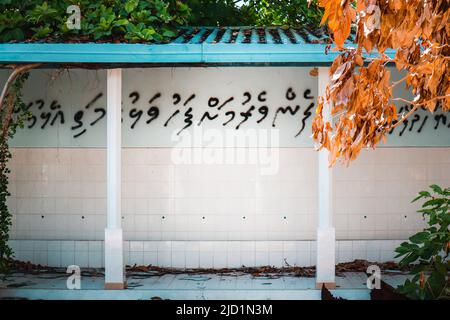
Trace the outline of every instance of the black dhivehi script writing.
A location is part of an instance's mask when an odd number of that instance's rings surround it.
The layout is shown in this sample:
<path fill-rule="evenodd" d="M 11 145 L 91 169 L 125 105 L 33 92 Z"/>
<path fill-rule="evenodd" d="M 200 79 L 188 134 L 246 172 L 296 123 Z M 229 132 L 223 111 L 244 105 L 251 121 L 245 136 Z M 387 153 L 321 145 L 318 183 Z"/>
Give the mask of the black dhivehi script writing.
<path fill-rule="evenodd" d="M 224 97 L 211 96 L 205 101 L 196 101 L 199 97 L 194 93 L 183 96 L 176 92 L 170 95 L 169 103 L 170 115 L 157 123 L 156 120 L 162 118 L 159 102 L 164 95 L 157 91 L 146 101 L 147 107 L 138 109 L 137 105 L 143 98 L 138 91 L 133 91 L 124 97 L 129 100 L 131 108 L 127 113 L 122 108 L 122 123 L 124 117 L 128 117 L 130 121 L 130 129 L 134 130 L 137 125 L 142 122 L 146 125 L 161 125 L 167 128 L 171 123 L 181 128 L 177 131 L 177 135 L 192 126 L 199 126 L 208 121 L 215 122 L 221 126 L 238 130 L 244 127 L 253 120 L 257 125 L 265 121 L 271 121 L 270 125 L 275 128 L 281 117 L 293 117 L 298 123 L 298 130 L 292 133 L 294 137 L 299 137 L 304 131 L 306 127 L 306 121 L 314 114 L 315 99 L 309 88 L 298 94 L 290 87 L 285 90 L 284 99 L 278 106 L 268 106 L 267 99 L 269 92 L 263 90 L 255 94 L 245 91 L 240 95 Z M 106 118 L 106 106 L 101 106 L 100 99 L 105 95 L 100 91 L 84 106 L 73 113 L 72 119 L 68 119 L 61 104 L 56 100 L 47 101 L 40 99 L 28 102 L 27 107 L 32 115 L 25 124 L 25 128 L 30 129 L 37 127 L 43 130 L 56 125 L 69 125 L 74 139 L 87 133 L 89 129 L 99 123 Z M 445 114 L 436 113 L 423 115 L 416 113 L 401 125 L 388 133 L 402 136 L 407 132 L 416 132 L 420 134 L 428 124 L 435 130 L 442 126 L 450 128 L 450 121 Z M 194 116 L 194 103 L 205 103 L 208 107 L 196 120 Z M 412 106 L 403 106 L 399 109 L 399 113 L 410 111 Z M 298 102 L 298 97 L 302 97 L 306 102 L 305 106 Z"/>

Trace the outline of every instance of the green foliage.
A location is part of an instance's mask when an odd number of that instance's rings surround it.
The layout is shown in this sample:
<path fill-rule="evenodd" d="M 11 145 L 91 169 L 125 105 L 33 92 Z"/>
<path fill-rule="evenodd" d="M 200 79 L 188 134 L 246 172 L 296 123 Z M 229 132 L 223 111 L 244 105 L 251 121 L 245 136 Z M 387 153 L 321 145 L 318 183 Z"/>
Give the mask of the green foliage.
<path fill-rule="evenodd" d="M 399 254 L 395 257 L 403 257 L 400 262 L 400 266 L 406 266 L 414 263 L 414 267 L 411 272 L 413 277 L 402 285 L 398 287 L 399 291 L 414 299 L 450 299 L 450 289 L 449 282 L 450 262 L 448 258 L 450 250 L 450 233 L 449 229 L 450 221 L 450 188 L 444 189 L 437 185 L 430 185 L 431 191 L 421 191 L 414 201 L 425 200 L 420 211 L 427 220 L 429 227 L 409 238 L 409 242 L 403 242 L 395 251 Z"/>
<path fill-rule="evenodd" d="M 8 209 L 6 201 L 8 196 L 10 195 L 8 191 L 8 171 L 7 167 L 2 165 L 0 169 L 0 236 L 0 273 L 5 273 L 9 270 L 8 261 L 12 254 L 12 249 L 8 246 L 9 234 L 9 229 L 12 223 L 11 220 L 11 215 Z M 7 146 L 0 145 L 0 149 L 1 157 L 7 161 L 11 156 Z"/>
<path fill-rule="evenodd" d="M 21 41 L 29 40 L 34 41 L 42 39 L 46 41 L 101 41 L 164 42 L 176 35 L 176 27 L 185 24 L 190 13 L 189 7 L 181 1 L 173 0 L 100 0 L 96 1 L 86 0 L 25 0 L 21 1 L 7 0 L 0 0 L 0 42 Z M 69 29 L 66 24 L 71 14 L 66 12 L 67 8 L 73 4 L 79 5 L 81 13 L 81 30 Z"/>
<path fill-rule="evenodd" d="M 306 0 L 245 0 L 243 8 L 247 13 L 249 20 L 253 21 L 252 25 L 262 26 L 275 25 L 280 25 L 296 27 L 302 26 L 303 27 L 318 28 L 323 14 L 323 11 L 316 5 L 317 1 L 312 1 L 310 5 Z"/>
<path fill-rule="evenodd" d="M 186 3 L 191 9 L 192 13 L 189 18 L 188 25 L 197 26 L 227 26 L 250 25 L 255 24 L 247 12 L 247 8 L 244 4 L 240 7 L 237 6 L 235 0 L 187 0 Z"/>
<path fill-rule="evenodd" d="M 186 3 L 192 9 L 192 13 L 189 19 L 189 24 L 197 26 L 273 26 L 271 25 L 298 27 L 303 26 L 314 28 L 319 27 L 320 22 L 323 12 L 316 4 L 315 0 L 309 6 L 306 0 L 244 0 L 240 1 L 232 0 L 187 0 Z"/>
<path fill-rule="evenodd" d="M 6 105 L 0 110 L 0 134 L 5 130 L 6 135 L 1 134 L 0 143 L 0 273 L 6 273 L 9 268 L 9 262 L 12 255 L 11 249 L 8 245 L 9 235 L 9 229 L 12 222 L 10 213 L 7 204 L 7 199 L 10 195 L 8 188 L 8 176 L 10 172 L 7 166 L 7 162 L 12 157 L 8 147 L 8 139 L 13 137 L 17 129 L 24 126 L 24 121 L 30 117 L 30 114 L 26 105 L 22 102 L 21 90 L 25 81 L 28 77 L 28 73 L 25 73 L 18 76 L 18 77 L 9 90 L 8 95 L 15 95 L 14 106 L 14 116 L 6 129 L 4 128 L 5 122 L 4 120 L 7 116 L 8 111 Z"/>
<path fill-rule="evenodd" d="M 254 26 L 262 26 L 281 25 L 297 27 L 303 26 L 318 28 L 322 13 L 314 0 L 309 6 L 306 0 L 184 0 L 73 0 L 0 0 L 0 42 L 21 41 L 43 41 L 77 42 L 81 41 L 114 42 L 165 42 L 177 35 L 177 27 L 186 24 L 193 26 L 235 26 L 239 25 Z M 71 14 L 66 12 L 67 8 L 74 4 L 79 5 L 81 13 L 81 30 L 69 29 L 66 23 Z"/>

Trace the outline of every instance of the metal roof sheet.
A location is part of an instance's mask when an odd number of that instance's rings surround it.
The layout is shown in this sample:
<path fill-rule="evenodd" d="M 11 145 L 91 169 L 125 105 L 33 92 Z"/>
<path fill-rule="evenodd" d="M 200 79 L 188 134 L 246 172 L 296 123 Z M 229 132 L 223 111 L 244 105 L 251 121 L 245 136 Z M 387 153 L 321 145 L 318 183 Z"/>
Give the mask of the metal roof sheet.
<path fill-rule="evenodd" d="M 196 27 L 182 28 L 178 37 L 170 43 L 205 44 L 301 44 L 310 43 L 308 44 L 319 43 L 326 44 L 331 42 L 328 37 L 322 29 L 312 30 L 305 28 L 265 27 L 250 27 L 241 26 L 237 27 Z"/>

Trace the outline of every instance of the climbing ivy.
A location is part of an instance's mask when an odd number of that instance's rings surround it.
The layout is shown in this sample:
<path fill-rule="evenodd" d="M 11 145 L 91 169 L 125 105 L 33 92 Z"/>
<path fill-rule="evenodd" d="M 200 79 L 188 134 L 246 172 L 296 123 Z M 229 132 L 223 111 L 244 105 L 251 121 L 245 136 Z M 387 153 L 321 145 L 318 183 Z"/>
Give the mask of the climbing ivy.
<path fill-rule="evenodd" d="M 0 114 L 0 273 L 6 273 L 9 268 L 9 262 L 12 255 L 12 251 L 8 244 L 9 236 L 9 232 L 12 222 L 10 213 L 7 204 L 7 199 L 10 195 L 8 188 L 10 170 L 7 166 L 9 159 L 11 159 L 11 153 L 8 144 L 9 139 L 12 138 L 18 129 L 24 126 L 24 121 L 30 117 L 30 114 L 22 100 L 21 88 L 29 75 L 27 71 L 26 73 L 19 74 L 9 89 L 1 105 Z"/>

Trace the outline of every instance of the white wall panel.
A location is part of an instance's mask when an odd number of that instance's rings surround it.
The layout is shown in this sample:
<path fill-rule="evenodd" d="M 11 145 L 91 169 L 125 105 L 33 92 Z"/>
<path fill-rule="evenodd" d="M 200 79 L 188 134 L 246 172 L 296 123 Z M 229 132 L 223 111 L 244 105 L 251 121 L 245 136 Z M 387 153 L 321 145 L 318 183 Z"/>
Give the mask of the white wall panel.
<path fill-rule="evenodd" d="M 210 109 L 207 104 L 209 97 L 218 97 L 220 101 L 233 94 L 236 111 L 243 112 L 242 95 L 247 90 L 255 97 L 265 89 L 272 117 L 277 108 L 285 105 L 286 90 L 290 87 L 301 93 L 311 87 L 311 95 L 316 96 L 315 78 L 307 78 L 308 68 L 256 68 L 158 69 L 124 71 L 124 148 L 122 152 L 122 220 L 125 238 L 129 247 L 125 254 L 127 261 L 171 266 L 238 266 L 242 264 L 282 264 L 284 257 L 303 265 L 313 264 L 315 258 L 313 241 L 316 234 L 318 205 L 317 182 L 317 155 L 311 147 L 309 123 L 300 137 L 294 138 L 292 134 L 298 128 L 309 100 L 298 94 L 295 101 L 302 107 L 297 115 L 279 114 L 279 148 L 262 148 L 268 139 L 258 140 L 256 145 L 234 148 L 214 144 L 206 148 L 183 148 L 191 158 L 191 163 L 180 162 L 170 134 L 185 123 L 181 113 L 170 126 L 164 127 L 162 120 L 176 110 L 172 96 L 174 91 L 184 98 L 195 91 L 196 116 Z M 64 124 L 22 130 L 13 142 L 9 207 L 13 215 L 11 239 L 21 246 L 15 248 L 21 259 L 64 265 L 75 262 L 100 266 L 103 262 L 97 242 L 103 240 L 106 221 L 106 178 L 105 121 L 98 122 L 78 138 L 73 138 L 72 127 L 75 113 L 104 88 L 104 72 L 76 71 L 58 76 L 68 81 L 51 80 L 51 71 L 36 72 L 27 85 L 25 99 L 32 101 L 43 99 L 47 102 L 39 112 L 48 112 L 49 104 L 56 99 L 67 112 Z M 420 120 L 408 124 L 402 134 L 397 130 L 388 138 L 390 147 L 364 151 L 359 158 L 348 167 L 337 165 L 333 173 L 334 224 L 338 241 L 337 258 L 342 261 L 355 257 L 376 257 L 387 259 L 389 249 L 383 249 L 384 242 L 370 242 L 381 245 L 379 251 L 361 248 L 368 241 L 392 241 L 406 238 L 423 227 L 424 223 L 416 212 L 418 205 L 409 203 L 415 194 L 434 182 L 448 188 L 450 180 L 450 121 L 436 120 L 435 115 L 421 115 Z M 161 90 L 160 117 L 147 126 L 144 118 L 131 130 L 129 112 L 133 107 L 144 110 L 149 107 L 148 99 Z M 245 156 L 241 162 L 222 163 L 216 160 L 232 152 L 235 157 L 242 150 Z M 259 126 L 254 117 L 241 127 L 271 129 L 271 120 L 270 116 Z M 87 122 L 95 120 L 92 110 L 105 104 L 103 97 L 85 111 Z M 200 128 L 217 130 L 224 136 L 223 126 L 212 121 Z M 49 245 L 47 249 L 29 247 L 28 241 L 43 241 Z M 139 90 L 140 98 L 134 105 L 127 94 L 134 90 Z M 75 249 L 75 241 L 87 241 L 88 250 Z M 423 130 L 418 134 L 418 125 L 423 123 Z"/>

